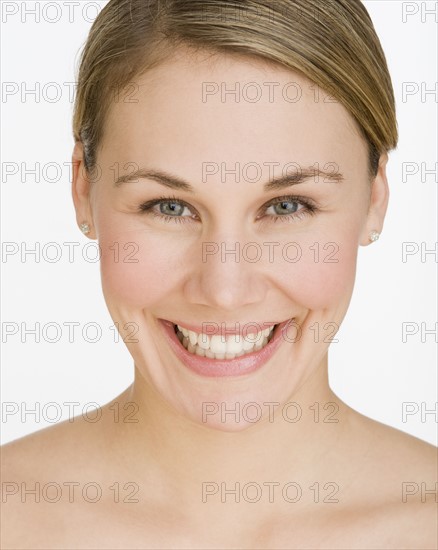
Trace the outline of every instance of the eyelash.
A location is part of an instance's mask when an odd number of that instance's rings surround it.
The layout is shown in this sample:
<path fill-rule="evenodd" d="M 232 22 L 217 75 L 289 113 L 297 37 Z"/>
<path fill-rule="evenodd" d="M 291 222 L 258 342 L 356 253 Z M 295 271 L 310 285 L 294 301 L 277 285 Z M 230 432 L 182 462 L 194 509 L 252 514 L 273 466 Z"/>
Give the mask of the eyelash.
<path fill-rule="evenodd" d="M 296 196 L 287 195 L 278 197 L 266 204 L 263 208 L 265 210 L 271 206 L 276 205 L 282 202 L 291 202 L 298 203 L 306 208 L 292 214 L 267 216 L 271 221 L 275 223 L 279 221 L 290 223 L 300 220 L 309 215 L 314 215 L 318 210 L 313 201 Z M 164 202 L 177 204 L 186 207 L 190 209 L 190 205 L 174 196 L 162 196 L 158 198 L 141 204 L 139 208 L 140 213 L 145 213 L 159 219 L 167 223 L 185 223 L 193 221 L 193 217 L 187 216 L 171 216 L 157 213 L 151 209 L 155 206 Z"/>

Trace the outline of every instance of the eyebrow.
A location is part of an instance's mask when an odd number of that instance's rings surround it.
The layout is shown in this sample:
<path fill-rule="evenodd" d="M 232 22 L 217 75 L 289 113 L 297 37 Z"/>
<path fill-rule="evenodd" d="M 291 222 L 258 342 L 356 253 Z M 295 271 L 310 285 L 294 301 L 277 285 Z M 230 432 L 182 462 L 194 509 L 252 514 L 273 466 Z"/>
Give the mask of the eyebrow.
<path fill-rule="evenodd" d="M 276 177 L 265 183 L 263 187 L 264 191 L 280 190 L 287 187 L 307 182 L 311 179 L 320 178 L 329 182 L 335 183 L 339 183 L 344 180 L 343 174 L 335 170 L 329 172 L 324 170 L 316 169 L 310 166 L 303 168 L 295 173 Z M 118 177 L 113 184 L 118 188 L 124 183 L 135 182 L 141 179 L 150 179 L 167 187 L 172 189 L 186 191 L 190 193 L 195 193 L 195 188 L 184 180 L 170 173 L 163 171 L 140 168 L 129 174 Z M 334 163 L 327 163 L 336 166 L 338 166 Z"/>

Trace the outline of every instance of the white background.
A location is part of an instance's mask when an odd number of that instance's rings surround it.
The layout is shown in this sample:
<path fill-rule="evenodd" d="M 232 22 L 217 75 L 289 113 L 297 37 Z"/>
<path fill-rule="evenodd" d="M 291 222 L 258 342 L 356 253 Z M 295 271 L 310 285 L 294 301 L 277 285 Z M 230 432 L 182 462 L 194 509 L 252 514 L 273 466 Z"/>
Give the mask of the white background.
<path fill-rule="evenodd" d="M 133 362 L 123 342 L 116 343 L 112 323 L 102 296 L 98 263 L 84 260 L 82 254 L 94 257 L 93 247 L 77 228 L 70 190 L 72 91 L 78 54 L 102 2 L 82 2 L 73 9 L 70 2 L 3 2 L 2 7 L 2 242 L 2 391 L 3 413 L 16 403 L 20 413 L 2 416 L 2 444 L 52 424 L 58 409 L 44 406 L 51 402 L 58 403 L 59 422 L 71 416 L 65 402 L 80 403 L 73 413 L 77 415 L 88 402 L 103 405 L 124 390 L 133 381 Z M 437 174 L 421 174 L 421 162 L 430 171 L 437 161 L 437 94 L 423 92 L 437 87 L 437 2 L 365 1 L 388 59 L 396 97 L 400 139 L 398 150 L 391 154 L 388 170 L 391 198 L 383 233 L 378 243 L 360 249 L 356 285 L 349 311 L 329 354 L 331 387 L 342 400 L 361 413 L 437 445 L 437 420 L 434 414 L 420 415 L 423 408 L 434 410 L 437 400 L 436 335 L 422 334 L 421 323 L 428 329 L 436 327 L 436 255 L 421 255 L 422 247 L 433 251 L 436 240 Z M 87 322 L 101 325 L 101 340 L 91 344 L 81 334 Z M 34 335 L 21 333 L 21 322 L 30 327 L 40 322 L 41 341 L 36 344 Z M 47 342 L 57 334 L 52 328 L 43 339 L 43 326 L 55 322 L 62 330 L 59 342 Z M 402 323 L 416 323 L 419 331 L 402 342 Z M 403 179 L 403 163 L 417 163 L 418 172 Z M 412 243 L 419 253 L 402 258 L 403 243 Z M 40 162 L 40 182 L 20 168 L 28 169 Z M 418 93 L 403 98 L 403 82 L 418 88 Z M 419 412 L 402 419 L 404 401 Z M 69 342 L 68 322 L 78 322 L 73 343 Z M 41 253 L 20 258 L 22 252 L 35 247 L 40 242 Z M 41 412 L 21 419 L 20 414 L 38 404 Z M 17 254 L 4 255 L 6 243 L 17 243 Z M 57 256 L 55 247 L 43 246 L 57 242 L 62 254 L 57 262 L 46 261 Z M 69 262 L 67 242 L 76 243 L 73 262 Z M 21 95 L 39 84 L 41 93 Z M 5 95 L 15 84 L 20 90 L 14 95 Z M 12 165 L 16 162 L 18 174 L 9 175 Z M 17 334 L 8 336 L 6 330 L 17 327 Z M 63 170 L 58 172 L 48 163 L 57 163 Z M 94 338 L 92 326 L 85 337 Z M 37 7 L 37 16 L 26 12 Z M 16 5 L 18 13 L 10 14 Z"/>

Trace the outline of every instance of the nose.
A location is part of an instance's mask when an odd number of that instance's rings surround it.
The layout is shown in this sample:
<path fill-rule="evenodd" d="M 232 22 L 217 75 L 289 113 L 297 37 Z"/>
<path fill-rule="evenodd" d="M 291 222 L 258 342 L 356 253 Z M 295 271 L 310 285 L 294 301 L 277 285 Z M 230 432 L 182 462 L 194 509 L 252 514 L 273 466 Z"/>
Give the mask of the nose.
<path fill-rule="evenodd" d="M 250 244 L 234 239 L 229 238 L 221 240 L 210 241 L 201 243 L 199 259 L 194 265 L 191 276 L 186 282 L 184 290 L 186 299 L 193 304 L 204 305 L 219 311 L 237 312 L 246 306 L 259 304 L 265 301 L 269 286 L 267 278 L 263 271 L 263 256 L 259 257 L 261 248 L 257 243 Z"/>

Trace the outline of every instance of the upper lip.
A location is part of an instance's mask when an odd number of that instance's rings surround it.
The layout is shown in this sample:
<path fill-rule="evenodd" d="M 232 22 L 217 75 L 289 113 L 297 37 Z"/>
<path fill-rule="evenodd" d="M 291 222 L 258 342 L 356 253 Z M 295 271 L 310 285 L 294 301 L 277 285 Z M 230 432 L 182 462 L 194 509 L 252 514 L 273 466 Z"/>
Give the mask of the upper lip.
<path fill-rule="evenodd" d="M 174 325 L 178 325 L 196 333 L 204 333 L 211 336 L 216 335 L 226 336 L 229 335 L 239 335 L 244 336 L 262 331 L 280 323 L 281 322 L 265 321 L 239 321 L 234 324 L 227 326 L 224 322 L 210 321 L 203 321 L 202 324 L 193 324 L 182 321 L 166 321 Z"/>

